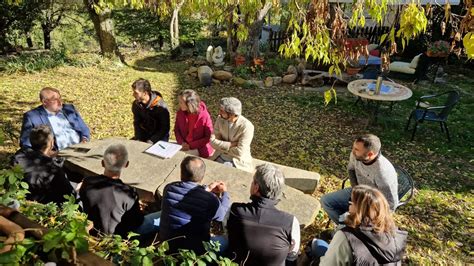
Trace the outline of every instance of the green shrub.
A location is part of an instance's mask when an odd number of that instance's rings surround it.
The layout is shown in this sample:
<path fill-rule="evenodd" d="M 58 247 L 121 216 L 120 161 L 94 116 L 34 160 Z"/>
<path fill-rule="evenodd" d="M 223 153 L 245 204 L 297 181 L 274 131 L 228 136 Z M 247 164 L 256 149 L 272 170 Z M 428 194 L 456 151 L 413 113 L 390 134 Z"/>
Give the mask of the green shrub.
<path fill-rule="evenodd" d="M 24 200 L 28 190 L 28 184 L 22 181 L 24 172 L 17 166 L 13 168 L 0 170 L 0 204 L 9 205 L 16 200 L 20 206 L 20 212 L 33 221 L 49 229 L 47 233 L 40 239 L 35 239 L 27 235 L 24 240 L 13 242 L 13 247 L 10 251 L 0 254 L 0 265 L 43 265 L 47 260 L 61 264 L 70 264 L 77 265 L 77 255 L 89 251 L 89 242 L 95 243 L 90 249 L 98 255 L 121 265 L 154 265 L 154 263 L 162 262 L 166 265 L 184 265 L 201 265 L 212 264 L 233 266 L 238 265 L 227 258 L 217 255 L 220 246 L 218 242 L 203 243 L 206 251 L 202 256 L 188 250 L 181 250 L 176 254 L 165 254 L 169 247 L 167 242 L 155 243 L 146 247 L 141 246 L 139 240 L 133 238 L 138 234 L 130 233 L 127 239 L 123 239 L 118 235 L 93 237 L 88 234 L 86 230 L 88 223 L 86 214 L 80 212 L 74 195 L 65 196 L 66 200 L 60 207 L 54 203 L 43 204 Z M 0 241 L 0 249 L 5 245 Z"/>
<path fill-rule="evenodd" d="M 194 45 L 196 41 L 202 37 L 202 29 L 204 25 L 204 21 L 190 18 L 184 18 L 179 20 L 180 34 L 179 38 L 182 45 L 190 44 Z"/>
<path fill-rule="evenodd" d="M 240 77 L 245 79 L 249 79 L 251 75 L 251 69 L 248 67 L 244 65 L 242 65 L 237 67 L 236 67 L 234 71 L 235 76 Z"/>
<path fill-rule="evenodd" d="M 42 71 L 42 70 L 54 68 L 60 66 L 67 65 L 71 65 L 74 63 L 72 59 L 68 57 L 66 49 L 63 47 L 60 49 L 55 49 L 50 51 L 31 53 L 23 53 L 19 55 L 6 60 L 5 67 L 5 71 L 9 74 L 17 72 L 25 72 L 29 73 Z"/>
<path fill-rule="evenodd" d="M 169 38 L 169 25 L 163 19 L 163 17 L 156 13 L 146 10 L 137 10 L 125 8 L 123 9 L 117 9 L 112 13 L 115 25 L 116 39 L 118 44 L 122 46 L 132 46 L 133 42 L 153 46 L 159 45 L 161 39 L 168 40 Z"/>
<path fill-rule="evenodd" d="M 294 64 L 294 60 L 290 59 L 285 59 L 278 56 L 275 57 L 271 58 L 270 58 L 266 61 L 265 65 L 267 70 L 272 72 L 279 76 L 283 75 L 286 72 L 289 65 Z"/>

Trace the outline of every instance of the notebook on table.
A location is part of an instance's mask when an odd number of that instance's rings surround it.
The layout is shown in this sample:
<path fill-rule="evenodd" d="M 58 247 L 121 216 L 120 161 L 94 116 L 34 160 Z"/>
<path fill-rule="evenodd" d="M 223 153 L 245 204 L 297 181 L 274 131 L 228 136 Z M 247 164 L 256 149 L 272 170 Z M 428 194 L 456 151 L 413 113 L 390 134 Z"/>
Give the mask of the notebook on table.
<path fill-rule="evenodd" d="M 171 143 L 163 141 L 159 141 L 153 145 L 146 150 L 145 151 L 145 152 L 166 159 L 171 158 L 183 147 L 180 145 L 175 143 Z"/>

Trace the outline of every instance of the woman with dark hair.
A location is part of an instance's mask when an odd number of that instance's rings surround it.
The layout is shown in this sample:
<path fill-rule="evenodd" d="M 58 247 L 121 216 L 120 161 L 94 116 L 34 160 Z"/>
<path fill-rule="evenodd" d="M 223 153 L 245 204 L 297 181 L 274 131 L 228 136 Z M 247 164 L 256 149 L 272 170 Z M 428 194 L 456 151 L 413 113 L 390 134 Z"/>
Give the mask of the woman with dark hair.
<path fill-rule="evenodd" d="M 321 249 L 327 248 L 326 253 L 320 259 L 320 265 L 397 265 L 401 265 L 401 260 L 403 256 L 406 245 L 407 237 L 407 232 L 398 230 L 395 224 L 390 211 L 388 202 L 380 191 L 375 188 L 364 185 L 358 185 L 353 188 L 349 205 L 349 214 L 344 222 L 346 226 L 337 232 L 328 247 L 320 244 L 321 240 L 313 241 L 315 248 L 312 249 L 312 255 L 322 254 Z"/>
<path fill-rule="evenodd" d="M 201 102 L 199 95 L 194 90 L 186 89 L 188 90 L 181 91 L 178 97 L 179 105 L 179 111 L 177 112 L 174 131 L 178 144 L 182 145 L 182 150 L 190 154 L 206 158 L 210 157 L 214 153 L 214 149 L 210 146 L 210 138 L 213 131 L 212 121 L 206 106 L 202 100 Z"/>

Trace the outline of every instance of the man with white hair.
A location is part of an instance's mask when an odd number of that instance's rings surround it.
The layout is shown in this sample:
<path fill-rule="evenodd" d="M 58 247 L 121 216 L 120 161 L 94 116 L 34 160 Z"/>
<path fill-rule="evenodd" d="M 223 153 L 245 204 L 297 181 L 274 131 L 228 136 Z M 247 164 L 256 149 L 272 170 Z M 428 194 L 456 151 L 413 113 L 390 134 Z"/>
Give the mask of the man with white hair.
<path fill-rule="evenodd" d="M 216 120 L 214 127 L 214 133 L 211 137 L 211 146 L 215 149 L 215 153 L 211 159 L 237 168 L 245 171 L 252 172 L 254 171 L 250 147 L 254 133 L 254 125 L 247 119 L 241 115 L 242 109 L 242 104 L 237 98 L 231 97 L 227 97 L 220 100 L 220 104 L 219 115 Z"/>
<path fill-rule="evenodd" d="M 285 261 L 289 264 L 295 264 L 300 244 L 300 230 L 298 220 L 291 214 L 278 210 L 275 206 L 278 202 L 283 189 L 285 185 L 284 182 L 285 178 L 281 170 L 275 166 L 270 164 L 264 164 L 256 167 L 256 172 L 250 187 L 251 203 L 233 203 L 231 207 L 226 225 L 229 239 L 229 249 L 231 257 L 236 256 L 235 262 L 250 265 L 285 265 Z"/>
<path fill-rule="evenodd" d="M 94 223 L 94 228 L 106 234 L 118 234 L 125 238 L 130 231 L 140 234 L 158 233 L 159 229 L 159 222 L 160 212 L 148 214 L 145 217 L 140 210 L 138 195 L 135 188 L 123 183 L 120 179 L 122 169 L 128 167 L 129 163 L 128 158 L 128 153 L 124 145 L 120 144 L 113 144 L 107 148 L 103 156 L 102 165 L 104 168 L 104 174 L 85 178 L 81 186 L 79 194 L 83 203 L 84 210 L 88 215 L 88 219 Z"/>

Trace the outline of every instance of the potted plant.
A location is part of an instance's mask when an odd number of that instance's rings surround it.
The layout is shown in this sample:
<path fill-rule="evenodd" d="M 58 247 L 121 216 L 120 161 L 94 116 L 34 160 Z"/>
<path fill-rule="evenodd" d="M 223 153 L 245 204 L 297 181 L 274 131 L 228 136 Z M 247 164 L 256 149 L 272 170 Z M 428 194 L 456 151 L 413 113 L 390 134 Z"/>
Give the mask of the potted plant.
<path fill-rule="evenodd" d="M 433 43 L 428 47 L 427 52 L 427 56 L 432 57 L 445 57 L 449 54 L 450 50 L 450 44 L 446 41 L 440 40 Z"/>
<path fill-rule="evenodd" d="M 358 60 L 354 59 L 349 59 L 347 60 L 348 64 L 346 66 L 346 73 L 349 75 L 354 75 L 358 73 L 361 69 L 361 67 Z"/>
<path fill-rule="evenodd" d="M 260 57 L 257 57 L 253 59 L 253 62 L 254 66 L 263 66 L 264 64 L 264 58 Z"/>

